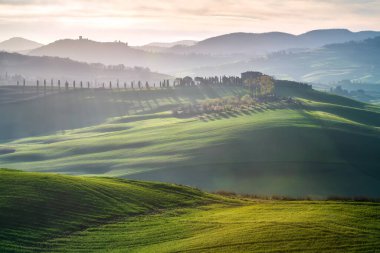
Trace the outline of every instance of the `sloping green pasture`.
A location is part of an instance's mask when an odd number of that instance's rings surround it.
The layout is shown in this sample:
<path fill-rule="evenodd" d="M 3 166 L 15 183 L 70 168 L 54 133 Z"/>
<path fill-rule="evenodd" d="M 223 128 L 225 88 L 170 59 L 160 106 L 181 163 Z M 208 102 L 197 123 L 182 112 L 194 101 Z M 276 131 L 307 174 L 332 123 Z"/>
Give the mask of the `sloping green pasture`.
<path fill-rule="evenodd" d="M 54 172 L 85 175 L 115 176 L 136 179 L 172 182 L 199 187 L 210 191 L 225 190 L 266 195 L 277 195 L 326 197 L 331 195 L 379 197 L 380 193 L 380 173 L 378 169 L 380 144 L 380 110 L 376 107 L 341 97 L 315 91 L 279 86 L 276 91 L 280 96 L 286 97 L 291 96 L 296 98 L 301 104 L 289 104 L 282 102 L 261 103 L 250 109 L 214 114 L 209 114 L 186 118 L 173 117 L 166 107 L 135 112 L 128 116 L 109 118 L 106 122 L 87 127 L 64 131 L 49 135 L 23 138 L 3 143 L 0 147 L 0 161 L 3 167 L 34 171 Z M 172 90 L 180 100 L 169 104 L 186 103 L 212 97 L 225 96 L 246 91 L 233 88 L 215 88 L 188 88 Z M 162 91 L 136 91 L 139 96 L 143 94 L 169 94 Z"/>
<path fill-rule="evenodd" d="M 34 173 L 6 170 L 0 170 L 0 252 L 7 252 L 296 252 L 375 252 L 380 249 L 380 203 L 365 202 L 319 201 L 280 201 L 222 197 L 187 187 L 169 184 L 141 182 L 112 178 L 67 176 L 44 173 Z"/>

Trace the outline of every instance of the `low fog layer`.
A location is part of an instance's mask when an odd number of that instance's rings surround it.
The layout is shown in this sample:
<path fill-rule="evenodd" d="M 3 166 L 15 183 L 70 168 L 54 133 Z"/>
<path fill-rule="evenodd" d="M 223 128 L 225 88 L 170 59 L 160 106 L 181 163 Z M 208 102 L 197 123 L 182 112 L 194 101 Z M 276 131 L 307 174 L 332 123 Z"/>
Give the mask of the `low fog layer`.
<path fill-rule="evenodd" d="M 170 77 L 166 75 L 152 72 L 148 68 L 134 67 L 125 67 L 124 65 L 108 66 L 99 63 L 97 64 L 90 64 L 71 60 L 66 58 L 29 56 L 13 53 L 0 52 L 0 73 L 3 84 L 17 84 L 17 81 L 22 82 L 24 78 L 29 83 L 35 84 L 36 80 L 40 80 L 47 79 L 50 84 L 50 79 L 61 80 L 61 82 L 77 80 L 75 81 L 104 82 L 115 81 L 119 80 L 120 82 L 143 81 L 157 82 Z"/>

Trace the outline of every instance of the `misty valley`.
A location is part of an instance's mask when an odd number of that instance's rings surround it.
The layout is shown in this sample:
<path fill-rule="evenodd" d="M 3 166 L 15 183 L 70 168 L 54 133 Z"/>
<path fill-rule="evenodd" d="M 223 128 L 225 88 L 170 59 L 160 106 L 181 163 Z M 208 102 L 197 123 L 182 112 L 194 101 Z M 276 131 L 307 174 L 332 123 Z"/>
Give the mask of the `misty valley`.
<path fill-rule="evenodd" d="M 108 1 L 0 1 L 0 116 L 0 252 L 306 252 L 379 252 L 380 246 L 380 29 L 377 25 L 380 1 L 351 2 L 281 1 L 194 1 L 191 6 L 180 1 Z M 351 29 L 335 29 L 340 25 Z"/>

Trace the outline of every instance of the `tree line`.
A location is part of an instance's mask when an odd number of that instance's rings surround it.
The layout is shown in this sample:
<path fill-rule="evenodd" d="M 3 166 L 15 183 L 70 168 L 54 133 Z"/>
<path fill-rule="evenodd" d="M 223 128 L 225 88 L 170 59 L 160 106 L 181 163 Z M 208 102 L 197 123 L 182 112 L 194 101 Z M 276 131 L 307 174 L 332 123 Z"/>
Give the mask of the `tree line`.
<path fill-rule="evenodd" d="M 63 88 L 67 90 L 70 89 L 83 88 L 122 89 L 159 89 L 173 87 L 196 87 L 221 86 L 232 87 L 234 86 L 247 88 L 250 92 L 251 97 L 257 97 L 270 96 L 274 95 L 275 90 L 275 86 L 289 86 L 305 89 L 310 89 L 312 85 L 288 81 L 276 80 L 272 77 L 259 72 L 249 71 L 241 74 L 241 76 L 223 76 L 201 77 L 198 76 L 193 78 L 189 76 L 186 76 L 182 78 L 168 79 L 162 80 L 158 82 L 141 81 L 121 82 L 117 81 L 101 82 L 102 83 L 95 82 L 71 81 L 51 80 L 43 79 L 42 81 L 36 80 L 34 85 L 38 88 L 42 87 L 45 89 L 49 86 L 58 88 L 59 89 Z M 26 79 L 17 79 L 17 86 L 26 86 Z"/>
<path fill-rule="evenodd" d="M 118 88 L 130 89 L 128 88 L 135 89 L 141 89 L 146 88 L 144 89 L 157 88 L 166 88 L 170 87 L 170 80 L 168 79 L 163 80 L 156 84 L 156 83 L 151 84 L 146 80 L 144 84 L 142 81 L 133 81 L 129 83 L 125 82 L 121 83 L 119 81 L 115 82 L 109 81 L 109 83 L 103 82 L 99 83 L 78 81 L 74 80 L 69 82 L 70 81 L 64 81 L 58 80 L 54 81 L 53 79 L 47 80 L 46 79 L 40 80 L 35 80 L 31 86 L 30 81 L 28 86 L 26 79 L 22 79 L 21 81 L 19 80 L 16 81 L 16 85 L 19 86 L 25 87 L 27 86 L 41 88 L 53 87 L 58 88 L 63 88 L 67 89 L 72 88 L 74 89 L 79 88 L 98 88 L 109 89 Z"/>

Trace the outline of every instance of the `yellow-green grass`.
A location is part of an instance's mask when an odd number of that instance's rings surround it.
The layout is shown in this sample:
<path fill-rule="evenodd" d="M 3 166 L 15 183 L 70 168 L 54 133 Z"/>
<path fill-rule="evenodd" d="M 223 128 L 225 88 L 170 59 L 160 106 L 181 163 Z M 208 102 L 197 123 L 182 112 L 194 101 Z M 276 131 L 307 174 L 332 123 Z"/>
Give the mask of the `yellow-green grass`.
<path fill-rule="evenodd" d="M 208 194 L 192 188 L 170 184 L 141 182 L 112 178 L 105 178 L 77 177 L 44 173 L 35 173 L 7 170 L 0 170 L 0 252 L 13 251 L 26 252 L 39 250 L 47 240 L 61 236 L 66 236 L 73 232 L 106 223 L 114 222 L 119 219 L 143 214 L 154 213 L 173 208 L 194 206 L 226 201 L 224 198 Z"/>
<path fill-rule="evenodd" d="M 7 252 L 377 252 L 380 248 L 380 204 L 371 202 L 311 201 L 281 201 L 228 198 L 202 192 L 198 190 L 183 186 L 116 179 L 57 175 L 46 173 L 34 173 L 5 170 L 0 170 L 0 252 Z"/>
<path fill-rule="evenodd" d="M 248 201 L 242 206 L 215 205 L 188 209 L 181 209 L 154 215 L 142 216 L 86 230 L 67 237 L 55 239 L 48 242 L 51 252 L 86 252 L 90 250 L 96 252 L 243 252 L 376 252 L 380 250 L 380 222 L 378 214 L 380 210 L 380 205 L 370 203 L 316 202 L 302 201 L 298 202 L 278 201 Z"/>
<path fill-rule="evenodd" d="M 283 88 L 276 90 L 281 96 L 295 96 L 303 104 L 298 106 L 278 102 L 261 104 L 252 109 L 235 112 L 227 112 L 221 115 L 207 115 L 188 118 L 175 118 L 167 111 L 153 113 L 149 111 L 133 115 L 113 118 L 102 124 L 38 137 L 22 138 L 1 144 L 0 164 L 4 167 L 26 170 L 86 175 L 116 176 L 125 178 L 172 182 L 199 187 L 210 191 L 225 190 L 266 195 L 312 196 L 318 198 L 322 198 L 332 195 L 380 197 L 380 173 L 378 166 L 380 159 L 378 152 L 380 148 L 380 113 L 378 108 L 345 98 L 311 90 Z M 176 92 L 188 98 L 182 100 L 203 99 L 199 94 L 200 88 L 190 88 Z M 231 94 L 233 90 L 221 88 L 219 95 Z M 210 93 L 216 93 L 219 88 L 213 88 Z"/>

